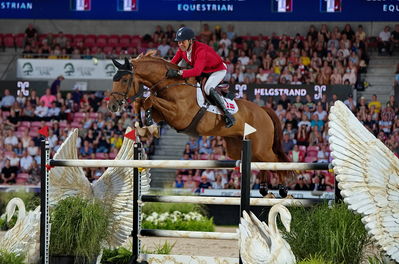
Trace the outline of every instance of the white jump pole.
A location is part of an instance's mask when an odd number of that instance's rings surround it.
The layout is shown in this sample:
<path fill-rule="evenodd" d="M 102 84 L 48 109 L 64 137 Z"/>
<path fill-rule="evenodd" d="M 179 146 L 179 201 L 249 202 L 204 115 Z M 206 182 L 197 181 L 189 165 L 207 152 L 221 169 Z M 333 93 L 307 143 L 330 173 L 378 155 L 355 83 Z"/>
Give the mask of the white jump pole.
<path fill-rule="evenodd" d="M 183 160 L 73 160 L 62 159 L 58 160 L 50 160 L 50 166 L 65 167 L 124 167 L 147 168 L 182 169 L 180 168 L 191 169 L 201 168 L 204 169 L 209 168 L 232 169 L 240 167 L 240 161 L 230 160 L 215 161 L 201 160 L 191 160 L 187 161 Z M 251 162 L 251 170 L 274 170 L 276 171 L 281 170 L 329 170 L 329 163 L 302 163 L 280 162 Z"/>
<path fill-rule="evenodd" d="M 213 197 L 199 196 L 201 197 L 193 196 L 166 196 L 146 195 L 142 195 L 141 200 L 143 202 L 154 202 L 177 203 L 186 203 L 203 204 L 226 205 L 240 205 L 240 198 L 236 197 Z M 302 207 L 309 207 L 313 205 L 318 202 L 317 200 L 307 199 L 280 199 L 258 198 L 250 198 L 250 206 L 272 206 L 277 204 L 281 204 L 285 206 Z"/>

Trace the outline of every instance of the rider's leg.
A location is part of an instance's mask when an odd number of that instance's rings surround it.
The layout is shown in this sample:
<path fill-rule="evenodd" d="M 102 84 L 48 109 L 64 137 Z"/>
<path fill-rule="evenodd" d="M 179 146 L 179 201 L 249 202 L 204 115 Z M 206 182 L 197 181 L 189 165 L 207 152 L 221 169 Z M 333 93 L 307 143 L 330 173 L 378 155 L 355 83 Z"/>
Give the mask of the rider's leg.
<path fill-rule="evenodd" d="M 215 87 L 222 81 L 226 74 L 226 70 L 221 70 L 223 71 L 218 71 L 211 74 L 208 79 L 205 85 L 204 89 L 207 95 L 211 96 L 211 97 L 215 102 L 219 108 L 223 111 L 225 117 L 226 127 L 230 127 L 234 125 L 235 123 L 235 119 L 232 115 L 226 108 L 224 102 L 222 98 L 214 88 Z"/>

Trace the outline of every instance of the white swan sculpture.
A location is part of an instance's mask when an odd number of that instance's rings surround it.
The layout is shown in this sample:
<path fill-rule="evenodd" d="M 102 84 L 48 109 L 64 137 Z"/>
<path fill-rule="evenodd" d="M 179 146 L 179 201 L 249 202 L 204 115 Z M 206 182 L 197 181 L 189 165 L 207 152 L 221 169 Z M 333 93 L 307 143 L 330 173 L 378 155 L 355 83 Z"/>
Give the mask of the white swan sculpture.
<path fill-rule="evenodd" d="M 131 233 L 133 224 L 133 200 L 132 196 L 133 190 L 133 168 L 123 167 L 109 167 L 103 174 L 94 184 L 90 183 L 81 167 L 55 167 L 50 170 L 49 177 L 49 202 L 50 206 L 67 197 L 79 195 L 88 198 L 97 198 L 103 202 L 111 216 L 109 228 L 111 237 L 105 239 L 110 243 L 105 246 L 111 248 L 115 248 L 120 246 L 127 240 Z M 74 129 L 60 147 L 54 157 L 54 159 L 77 159 L 78 155 L 76 145 L 78 134 L 78 130 Z M 133 159 L 134 149 L 133 150 L 134 141 L 124 137 L 122 146 L 117 155 L 115 160 L 129 160 Z M 147 193 L 150 187 L 150 175 L 149 170 L 141 170 L 141 193 Z M 128 128 L 126 133 L 132 130 Z"/>
<path fill-rule="evenodd" d="M 364 127 L 346 106 L 343 102 L 337 101 L 332 108 L 329 117 L 329 139 L 332 152 L 334 170 L 336 174 L 344 201 L 348 204 L 350 209 L 358 213 L 362 214 L 362 221 L 369 233 L 389 256 L 399 263 L 399 159 L 379 140 Z"/>
<path fill-rule="evenodd" d="M 15 226 L 7 231 L 4 236 L 0 241 L 0 249 L 20 255 L 21 254 L 25 255 L 25 259 L 26 263 L 37 263 L 40 258 L 39 250 L 40 244 L 39 245 L 40 237 L 40 207 L 38 207 L 33 211 L 26 212 L 24 202 L 19 198 L 12 198 L 7 205 L 5 214 L 7 218 L 7 222 L 9 222 L 15 213 L 17 207 L 18 209 L 18 217 Z"/>
<path fill-rule="evenodd" d="M 287 208 L 280 204 L 275 204 L 270 210 L 268 217 L 268 221 L 269 225 L 260 221 L 251 211 L 249 216 L 244 210 L 238 232 L 240 253 L 243 264 L 293 264 L 297 262 L 290 246 L 282 237 L 277 227 L 276 220 L 277 214 L 280 214 L 281 221 L 288 232 L 290 232 L 291 215 Z"/>

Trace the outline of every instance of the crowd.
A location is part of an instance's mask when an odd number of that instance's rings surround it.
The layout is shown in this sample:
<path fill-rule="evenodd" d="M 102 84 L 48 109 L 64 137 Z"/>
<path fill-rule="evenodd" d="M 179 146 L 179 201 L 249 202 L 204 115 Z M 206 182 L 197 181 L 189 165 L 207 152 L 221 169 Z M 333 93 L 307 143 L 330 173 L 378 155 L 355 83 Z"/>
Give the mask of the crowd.
<path fill-rule="evenodd" d="M 204 23 L 202 31 L 198 33 L 197 39 L 212 46 L 226 62 L 228 69 L 225 81 L 230 83 L 307 84 L 356 84 L 359 80 L 359 73 L 366 72 L 369 60 L 367 52 L 368 38 L 360 24 L 355 30 L 348 24 L 330 29 L 324 24 L 317 28 L 311 24 L 308 31 L 294 36 L 272 34 L 271 36 L 238 36 L 230 24 L 224 31 L 219 25 L 212 29 Z M 0 141 L 0 166 L 1 172 L 0 183 L 38 183 L 39 137 L 37 130 L 44 125 L 50 126 L 50 146 L 56 151 L 71 129 L 75 127 L 80 128 L 80 138 L 78 144 L 79 158 L 113 158 L 121 145 L 124 130 L 133 123 L 132 106 L 128 107 L 121 116 L 108 112 L 104 93 L 83 93 L 78 90 L 64 94 L 59 93 L 59 86 L 63 77 L 59 77 L 45 95 L 38 97 L 33 90 L 27 98 L 21 94 L 15 98 L 6 90 L 1 100 L 0 129 L 2 133 Z M 100 41 L 101 37 L 75 36 L 61 32 L 57 34 L 40 34 L 32 24 L 25 31 L 22 56 L 27 58 L 78 59 L 106 58 L 116 55 L 133 57 L 150 49 L 156 49 L 159 55 L 167 59 L 171 58 L 177 50 L 174 28 L 169 24 L 165 29 L 158 25 L 153 33 L 142 36 L 132 36 L 106 37 L 105 43 Z M 313 102 L 309 96 L 305 101 L 298 97 L 294 101 L 283 96 L 276 102 L 270 97 L 266 102 L 258 96 L 254 102 L 261 106 L 273 107 L 280 118 L 284 127 L 284 148 L 293 161 L 328 162 L 330 158 L 327 142 L 327 124 L 326 119 L 329 108 L 333 103 L 324 97 L 318 102 Z M 389 105 L 381 105 L 375 97 L 368 105 L 362 97 L 358 103 L 350 96 L 345 102 L 366 126 L 398 154 L 398 107 L 391 98 Z M 194 189 L 203 188 L 239 188 L 239 173 L 221 170 L 180 170 L 174 186 Z M 224 139 L 217 137 L 202 137 L 198 139 L 191 139 L 186 146 L 182 159 L 227 159 Z M 326 172 L 309 172 L 302 173 L 295 181 L 290 183 L 291 189 L 311 189 L 314 185 L 319 189 L 331 189 L 333 184 L 333 176 Z M 96 168 L 86 170 L 88 178 L 92 180 L 101 175 L 102 171 Z M 142 138 L 150 155 L 154 148 L 154 138 Z M 270 173 L 269 188 L 274 188 L 279 184 L 277 176 Z M 386 47 L 395 47 L 397 36 L 393 31 Z M 252 179 L 253 188 L 259 188 L 258 172 L 254 171 Z"/>
<path fill-rule="evenodd" d="M 58 84 L 62 77 L 54 81 L 52 88 L 48 88 L 43 96 L 39 97 L 35 90 L 31 90 L 29 96 L 25 97 L 21 92 L 17 97 L 10 94 L 9 90 L 5 90 L 0 102 L 0 169 L 1 173 L 0 184 L 36 184 L 40 181 L 38 164 L 40 164 L 40 141 L 42 137 L 39 133 L 39 129 L 48 126 L 49 130 L 48 140 L 52 155 L 56 152 L 73 128 L 79 128 L 79 136 L 77 144 L 78 157 L 82 159 L 111 159 L 115 158 L 122 144 L 126 128 L 133 125 L 133 108 L 130 104 L 124 113 L 120 114 L 111 113 L 107 108 L 107 102 L 102 92 L 90 93 L 83 93 L 77 89 L 64 95 L 60 93 Z M 95 168 L 89 168 L 84 171 L 91 182 L 103 174 L 103 169 Z M 148 153 L 151 154 L 154 149 L 154 142 L 151 136 L 140 137 Z"/>
<path fill-rule="evenodd" d="M 283 149 L 293 162 L 322 162 L 326 163 L 332 161 L 328 144 L 328 116 L 329 110 L 337 98 L 334 94 L 332 101 L 328 101 L 326 96 L 315 103 L 309 95 L 304 102 L 299 96 L 292 100 L 283 95 L 275 102 L 271 96 L 265 104 L 261 99 L 255 99 L 254 103 L 261 101 L 260 106 L 272 107 L 279 117 L 283 127 Z M 357 103 L 350 95 L 344 102 L 367 128 L 390 149 L 399 157 L 399 106 L 392 95 L 389 101 L 382 104 L 374 94 L 368 103 L 362 96 Z M 240 189 L 240 174 L 235 171 L 219 170 L 207 170 L 178 170 L 174 187 L 179 188 L 187 188 L 198 192 L 202 189 Z M 332 191 L 334 187 L 334 175 L 327 171 L 307 171 L 299 173 L 295 179 L 287 179 L 287 182 L 279 182 L 279 177 L 273 173 L 269 173 L 268 178 L 269 189 L 278 189 L 279 184 L 287 184 L 290 189 L 295 190 L 322 191 Z M 222 137 L 202 137 L 198 138 L 191 138 L 184 148 L 182 160 L 194 159 L 229 159 L 226 155 L 226 144 Z M 252 189 L 259 189 L 259 171 L 252 171 L 251 183 Z"/>
<path fill-rule="evenodd" d="M 234 26 L 230 25 L 224 30 L 218 25 L 212 31 L 208 24 L 204 24 L 202 31 L 198 34 L 197 39 L 212 46 L 224 60 L 228 66 L 228 70 L 225 81 L 230 83 L 307 84 L 311 83 L 326 84 L 349 84 L 354 85 L 359 79 L 359 74 L 366 71 L 369 59 L 367 54 L 368 38 L 361 24 L 354 30 L 350 24 L 346 24 L 343 28 L 335 27 L 331 29 L 323 23 L 318 30 L 314 25 L 310 26 L 308 32 L 298 33 L 294 36 L 272 34 L 271 36 L 265 36 L 261 34 L 257 36 L 238 36 L 234 31 Z M 147 34 L 143 36 L 115 35 L 72 35 L 61 32 L 57 33 L 38 34 L 38 30 L 31 25 L 25 30 L 23 57 L 75 59 L 110 58 L 116 55 L 133 57 L 150 49 L 157 49 L 158 55 L 170 60 L 178 49 L 177 45 L 174 41 L 175 33 L 173 26 L 169 24 L 164 30 L 161 26 L 157 26 L 153 34 Z M 395 25 L 395 30 L 391 32 L 388 25 L 379 36 L 379 50 L 392 52 L 399 42 L 399 25 Z"/>

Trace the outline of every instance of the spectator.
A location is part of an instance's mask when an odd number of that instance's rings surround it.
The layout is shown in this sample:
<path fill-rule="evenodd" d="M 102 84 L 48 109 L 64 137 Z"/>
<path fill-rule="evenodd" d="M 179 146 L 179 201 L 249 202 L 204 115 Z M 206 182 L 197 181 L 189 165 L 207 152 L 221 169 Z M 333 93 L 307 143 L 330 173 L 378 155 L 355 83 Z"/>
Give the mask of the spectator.
<path fill-rule="evenodd" d="M 283 136 L 282 146 L 285 153 L 288 154 L 293 148 L 295 144 L 293 140 L 291 138 L 290 140 L 290 135 L 287 133 L 286 132 Z"/>
<path fill-rule="evenodd" d="M 294 148 L 290 151 L 289 152 L 289 157 L 292 162 L 303 162 L 305 158 L 305 153 L 298 148 L 300 147 L 296 144 L 292 147 Z"/>
<path fill-rule="evenodd" d="M 9 88 L 4 90 L 4 95 L 1 100 L 0 103 L 1 110 L 6 111 L 10 111 L 11 108 L 14 104 L 16 100 L 14 96 L 10 94 Z"/>
<path fill-rule="evenodd" d="M 390 49 L 391 47 L 391 35 L 390 28 L 389 26 L 385 26 L 383 30 L 379 34 L 379 38 L 378 49 L 379 55 L 382 55 L 387 53 L 390 55 L 392 55 L 392 53 Z"/>
<path fill-rule="evenodd" d="M 208 43 L 212 38 L 213 32 L 209 29 L 209 25 L 205 23 L 204 25 L 203 23 L 203 29 L 200 34 L 201 40 L 204 43 Z"/>
<path fill-rule="evenodd" d="M 27 173 L 31 170 L 33 162 L 33 159 L 29 154 L 27 150 L 25 150 L 21 159 L 20 160 L 20 166 L 23 172 L 27 172 Z"/>
<path fill-rule="evenodd" d="M 177 175 L 175 182 L 173 187 L 176 188 L 185 188 L 185 186 L 183 185 L 185 185 L 183 180 L 182 179 L 182 175 Z"/>
<path fill-rule="evenodd" d="M 32 26 L 34 25 L 30 24 L 29 24 L 27 28 L 25 30 L 25 44 L 31 44 L 36 41 L 38 33 L 37 29 Z"/>
<path fill-rule="evenodd" d="M 381 102 L 377 100 L 377 96 L 378 95 L 374 94 L 373 93 L 371 101 L 368 104 L 368 108 L 371 109 L 372 105 L 375 109 L 375 113 L 379 113 L 381 109 Z"/>
<path fill-rule="evenodd" d="M 201 180 L 196 191 L 197 193 L 201 192 L 202 189 L 212 189 L 212 184 L 210 183 L 205 175 L 203 175 L 202 177 L 201 175 Z"/>
<path fill-rule="evenodd" d="M 9 159 L 6 159 L 5 164 L 1 171 L 0 184 L 15 184 L 16 182 L 17 167 L 15 167 L 11 166 L 10 161 Z"/>

